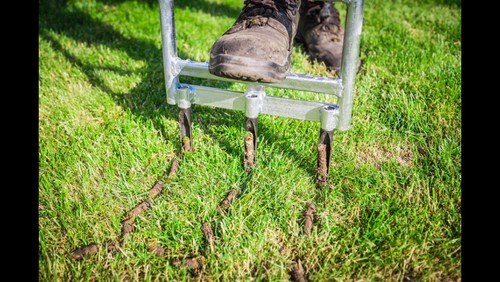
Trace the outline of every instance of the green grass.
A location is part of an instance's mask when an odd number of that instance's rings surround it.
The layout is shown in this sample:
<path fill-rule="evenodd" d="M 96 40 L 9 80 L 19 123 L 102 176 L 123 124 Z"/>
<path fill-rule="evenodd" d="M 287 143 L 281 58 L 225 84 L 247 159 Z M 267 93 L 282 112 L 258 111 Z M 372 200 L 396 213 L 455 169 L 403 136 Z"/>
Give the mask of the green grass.
<path fill-rule="evenodd" d="M 178 109 L 167 104 L 163 75 L 158 1 L 122 0 L 81 1 L 47 0 L 39 4 L 39 281 L 182 281 L 186 280 L 237 281 L 289 281 L 291 264 L 300 259 L 310 281 L 461 281 L 461 5 L 459 1 L 366 0 L 361 45 L 362 69 L 358 75 L 350 131 L 335 132 L 331 167 L 326 188 L 318 189 L 314 183 L 319 123 L 263 115 L 259 119 L 257 167 L 250 178 L 243 168 L 244 113 L 198 106 L 193 109 L 193 151 L 182 156 L 177 177 L 169 182 L 165 180 L 174 157 L 180 156 Z M 235 20 L 241 8 L 241 0 L 195 0 L 175 2 L 178 53 L 181 58 L 207 62 L 211 45 Z M 166 182 L 165 191 L 154 200 L 151 208 L 136 219 L 134 231 L 122 247 L 123 251 L 112 258 L 103 250 L 81 261 L 73 261 L 68 254 L 75 249 L 90 243 L 105 244 L 118 238 L 124 215 L 147 196 L 148 191 L 158 179 Z M 307 56 L 295 48 L 292 72 L 330 75 L 321 64 L 309 64 Z M 172 259 L 203 255 L 206 259 L 203 270 L 197 274 L 172 265 Z M 317 217 L 310 237 L 303 236 L 301 218 L 308 202 L 316 204 Z M 329 101 L 330 96 L 268 88 L 268 95 Z M 215 209 L 232 187 L 239 187 L 242 193 L 223 217 Z M 181 78 L 182 81 L 242 91 L 244 84 Z M 211 223 L 216 239 L 214 253 L 208 250 L 201 228 L 204 222 Z M 159 258 L 146 249 L 149 242 L 157 242 L 165 248 L 165 256 Z M 345 6 L 339 2 L 337 6 L 345 16 Z"/>

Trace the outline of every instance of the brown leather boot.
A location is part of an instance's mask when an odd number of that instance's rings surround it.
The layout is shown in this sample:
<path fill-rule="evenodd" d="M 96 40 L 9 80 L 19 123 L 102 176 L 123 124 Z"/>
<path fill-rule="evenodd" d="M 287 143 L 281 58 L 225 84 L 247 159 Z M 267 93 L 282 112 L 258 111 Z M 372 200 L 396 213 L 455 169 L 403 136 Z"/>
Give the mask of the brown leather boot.
<path fill-rule="evenodd" d="M 304 51 L 308 54 L 311 61 L 315 61 L 324 62 L 327 68 L 339 72 L 341 64 L 343 43 L 344 34 L 339 15 L 339 11 L 334 7 L 334 3 L 325 2 L 321 1 L 303 0 L 300 10 L 300 19 L 297 34 L 295 38 L 295 42 L 303 46 Z"/>
<path fill-rule="evenodd" d="M 243 9 L 233 26 L 222 35 L 213 45 L 211 49 L 208 69 L 210 73 L 218 76 L 248 81 L 265 82 L 279 82 L 284 80 L 290 69 L 292 56 L 293 41 L 297 30 L 299 15 L 300 0 L 245 0 Z"/>

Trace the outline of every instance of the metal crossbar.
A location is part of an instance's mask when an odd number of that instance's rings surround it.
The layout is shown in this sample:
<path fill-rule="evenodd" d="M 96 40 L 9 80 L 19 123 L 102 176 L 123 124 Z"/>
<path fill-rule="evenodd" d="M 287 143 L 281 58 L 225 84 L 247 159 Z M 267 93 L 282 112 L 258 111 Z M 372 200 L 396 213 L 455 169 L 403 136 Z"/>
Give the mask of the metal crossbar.
<path fill-rule="evenodd" d="M 289 73 L 283 82 L 275 83 L 260 83 L 219 77 L 209 73 L 207 63 L 181 59 L 177 54 L 173 0 L 159 0 L 165 84 L 168 104 L 177 105 L 180 110 L 179 116 L 180 134 L 182 142 L 188 138 L 190 147 L 192 147 L 191 122 L 191 105 L 196 104 L 241 111 L 245 112 L 246 119 L 245 130 L 252 133 L 252 150 L 256 150 L 257 130 L 257 119 L 259 114 L 264 114 L 310 121 L 319 122 L 321 127 L 318 149 L 318 168 L 317 181 L 321 184 L 325 182 L 330 165 L 332 138 L 334 130 L 346 131 L 350 128 L 353 101 L 355 93 L 355 84 L 357 68 L 359 64 L 359 50 L 362 28 L 364 0 L 344 0 L 346 11 L 341 69 L 338 78 Z M 337 96 L 337 103 L 333 104 L 271 96 L 265 94 L 265 87 L 281 88 L 314 92 Z M 182 75 L 206 79 L 236 82 L 248 84 L 245 92 L 232 91 L 223 89 L 190 84 L 180 83 L 178 77 Z M 255 153 L 249 159 L 245 159 L 245 164 L 252 166 L 255 162 Z M 245 141 L 245 158 L 247 158 L 247 144 Z"/>

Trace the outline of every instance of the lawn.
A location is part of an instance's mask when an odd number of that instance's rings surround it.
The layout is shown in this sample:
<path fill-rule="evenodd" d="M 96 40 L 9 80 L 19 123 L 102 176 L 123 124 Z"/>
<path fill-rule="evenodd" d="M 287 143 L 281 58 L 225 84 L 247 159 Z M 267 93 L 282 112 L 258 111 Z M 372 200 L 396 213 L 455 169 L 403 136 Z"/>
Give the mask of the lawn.
<path fill-rule="evenodd" d="M 308 281 L 461 281 L 461 179 L 461 102 L 461 2 L 451 0 L 366 0 L 360 54 L 363 63 L 357 77 L 351 129 L 334 133 L 331 169 L 325 187 L 315 185 L 316 148 L 319 136 L 319 123 L 266 115 L 259 116 L 257 167 L 248 175 L 243 167 L 245 114 L 241 112 L 195 105 L 193 109 L 193 151 L 182 152 L 180 144 L 177 106 L 167 104 L 164 80 L 158 1 L 150 0 L 39 0 L 39 223 L 38 276 L 40 281 L 285 281 L 292 279 L 293 270 L 300 264 Z M 182 58 L 207 63 L 211 44 L 234 23 L 242 7 L 242 0 L 176 0 L 175 9 L 178 54 Z M 309 62 L 307 56 L 296 46 L 293 55 L 292 72 L 334 76 L 322 64 Z M 332 96 L 288 90 L 268 88 L 268 95 L 331 102 Z M 181 81 L 244 92 L 244 84 L 181 77 Z M 147 209 L 133 217 L 133 228 L 122 238 L 123 220 L 139 203 L 147 203 Z M 303 230 L 306 209 L 310 202 L 317 207 L 309 236 Z M 96 243 L 96 252 L 79 259 L 72 257 L 72 251 Z M 238 194 L 224 212 L 219 211 L 220 203 L 232 190 Z M 159 195 L 151 198 L 150 189 L 160 181 L 165 186 Z M 204 234 L 203 225 L 212 227 L 213 241 Z M 168 176 L 176 159 L 180 167 L 175 175 Z M 337 3 L 341 15 L 345 16 L 345 5 Z M 199 265 L 190 267 L 184 263 L 191 259 Z M 114 250 L 107 250 L 113 243 L 120 242 Z"/>

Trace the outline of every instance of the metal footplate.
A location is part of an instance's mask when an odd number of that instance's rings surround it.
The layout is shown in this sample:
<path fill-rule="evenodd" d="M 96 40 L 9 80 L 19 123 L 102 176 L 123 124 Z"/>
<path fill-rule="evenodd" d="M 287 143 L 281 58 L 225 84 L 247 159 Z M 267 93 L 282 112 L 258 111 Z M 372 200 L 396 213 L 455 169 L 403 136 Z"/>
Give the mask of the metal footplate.
<path fill-rule="evenodd" d="M 215 76 L 209 73 L 207 63 L 181 59 L 177 56 L 173 0 L 159 0 L 163 50 L 164 73 L 168 104 L 179 106 L 179 118 L 180 134 L 183 150 L 188 151 L 192 148 L 191 104 L 195 104 L 227 109 L 243 111 L 246 117 L 245 124 L 245 144 L 244 165 L 248 174 L 256 163 L 258 114 L 264 114 L 310 121 L 320 122 L 320 135 L 318 143 L 318 155 L 316 181 L 321 185 L 326 183 L 330 167 L 333 132 L 337 130 L 344 131 L 350 129 L 356 72 L 359 61 L 359 50 L 364 0 L 343 1 L 347 7 L 344 32 L 344 45 L 340 77 L 336 78 L 290 73 L 281 83 L 260 83 L 237 80 Z M 270 96 L 265 93 L 265 87 L 281 88 L 313 92 L 337 96 L 337 104 L 332 104 Z M 187 76 L 214 80 L 229 81 L 248 84 L 245 92 L 239 92 L 197 85 L 180 83 L 178 76 Z"/>

